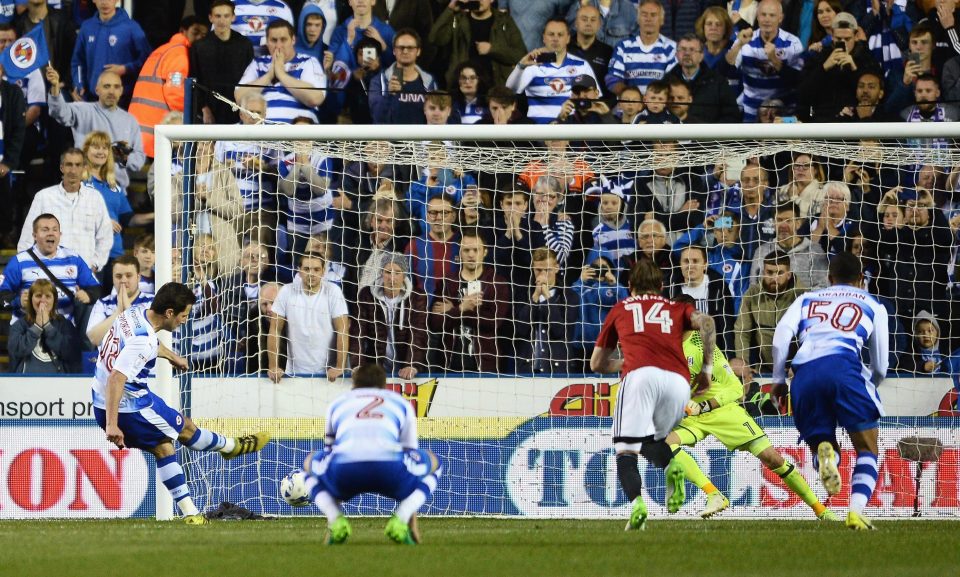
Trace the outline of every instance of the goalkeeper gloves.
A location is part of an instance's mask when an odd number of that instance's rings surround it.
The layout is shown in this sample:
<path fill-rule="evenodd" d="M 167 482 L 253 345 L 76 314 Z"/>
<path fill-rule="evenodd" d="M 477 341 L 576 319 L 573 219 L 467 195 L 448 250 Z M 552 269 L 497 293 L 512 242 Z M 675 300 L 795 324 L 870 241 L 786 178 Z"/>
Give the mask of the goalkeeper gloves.
<path fill-rule="evenodd" d="M 787 385 L 784 383 L 768 383 L 768 384 L 761 386 L 761 392 L 769 394 L 772 399 L 776 404 L 781 415 L 785 415 L 789 414 L 789 408 L 788 399 L 789 391 Z"/>
<path fill-rule="evenodd" d="M 706 413 L 712 410 L 712 407 L 709 400 L 698 403 L 691 400 L 687 404 L 685 408 L 685 413 L 689 416 L 695 416 Z"/>

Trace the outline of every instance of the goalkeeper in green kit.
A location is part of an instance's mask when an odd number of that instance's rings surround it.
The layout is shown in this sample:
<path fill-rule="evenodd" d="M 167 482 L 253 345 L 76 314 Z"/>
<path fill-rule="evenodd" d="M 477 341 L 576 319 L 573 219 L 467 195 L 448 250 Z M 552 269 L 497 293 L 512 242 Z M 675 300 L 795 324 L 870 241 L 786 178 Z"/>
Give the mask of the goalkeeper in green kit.
<path fill-rule="evenodd" d="M 685 409 L 687 415 L 667 437 L 666 441 L 674 455 L 667 470 L 667 506 L 670 513 L 676 513 L 685 502 L 684 482 L 671 482 L 671 479 L 683 479 L 678 475 L 671 477 L 671 468 L 681 468 L 686 478 L 707 494 L 707 504 L 700 517 L 708 518 L 729 507 L 729 501 L 710 481 L 700 469 L 696 462 L 680 445 L 692 446 L 709 435 L 713 435 L 730 450 L 749 451 L 774 473 L 811 508 L 820 520 L 838 520 L 835 514 L 821 503 L 795 466 L 784 459 L 769 441 L 765 433 L 739 403 L 744 393 L 743 384 L 732 370 L 723 352 L 718 347 L 714 349 L 712 384 L 706 393 L 692 398 Z M 693 378 L 699 373 L 703 364 L 703 345 L 698 331 L 689 331 L 684 335 L 683 348 Z"/>

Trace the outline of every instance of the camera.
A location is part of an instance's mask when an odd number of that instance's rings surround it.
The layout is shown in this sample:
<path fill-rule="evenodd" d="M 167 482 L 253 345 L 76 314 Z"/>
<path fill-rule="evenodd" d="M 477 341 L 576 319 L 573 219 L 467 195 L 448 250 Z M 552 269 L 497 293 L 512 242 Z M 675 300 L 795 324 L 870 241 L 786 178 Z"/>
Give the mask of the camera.
<path fill-rule="evenodd" d="M 481 4 L 479 0 L 467 0 L 461 2 L 461 5 L 464 10 L 471 11 L 477 11 L 481 9 Z"/>
<path fill-rule="evenodd" d="M 370 46 L 366 46 L 361 49 L 361 56 L 363 61 L 374 60 L 377 58 L 377 51 L 375 47 Z"/>
<path fill-rule="evenodd" d="M 537 64 L 553 63 L 556 59 L 556 52 L 543 52 L 538 55 L 535 60 Z"/>
<path fill-rule="evenodd" d="M 597 266 L 590 267 L 596 272 L 597 280 L 603 280 L 610 271 L 610 268 L 604 264 Z"/>
<path fill-rule="evenodd" d="M 592 99 L 578 98 L 574 100 L 574 106 L 577 111 L 581 113 L 588 112 L 592 105 Z"/>
<path fill-rule="evenodd" d="M 717 218 L 713 225 L 715 229 L 729 229 L 733 228 L 733 216 L 722 216 Z"/>
<path fill-rule="evenodd" d="M 111 144 L 113 156 L 118 166 L 125 167 L 129 154 L 133 152 L 133 147 L 132 147 L 124 141 L 118 141 Z"/>

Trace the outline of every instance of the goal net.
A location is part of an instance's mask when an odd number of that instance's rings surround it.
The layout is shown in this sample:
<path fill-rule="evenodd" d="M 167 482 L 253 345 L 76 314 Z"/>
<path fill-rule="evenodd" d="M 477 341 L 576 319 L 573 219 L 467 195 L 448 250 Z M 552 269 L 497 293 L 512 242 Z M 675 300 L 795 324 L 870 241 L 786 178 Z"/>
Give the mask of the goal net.
<path fill-rule="evenodd" d="M 630 265 L 651 257 L 663 271 L 665 295 L 687 295 L 718 320 L 718 342 L 745 384 L 744 407 L 766 431 L 773 446 L 797 466 L 819 497 L 825 499 L 808 449 L 799 443 L 791 416 L 778 414 L 761 387 L 770 377 L 772 332 L 782 311 L 805 289 L 826 286 L 828 261 L 838 252 L 852 251 L 863 261 L 866 286 L 890 312 L 890 377 L 879 389 L 888 414 L 881 422 L 880 476 L 870 516 L 954 516 L 958 510 L 958 432 L 954 421 L 934 417 L 952 386 L 960 334 L 954 305 L 960 159 L 948 124 L 900 125 L 616 126 L 163 126 L 157 130 L 157 279 L 186 281 L 199 296 L 191 322 L 174 337 L 193 369 L 177 377 L 161 373 L 162 388 L 199 424 L 232 435 L 266 429 L 277 439 L 262 453 L 228 462 L 203 453 L 182 453 L 192 493 L 201 509 L 229 501 L 268 514 L 318 514 L 312 508 L 292 509 L 278 497 L 278 482 L 323 442 L 325 406 L 350 386 L 338 371 L 374 361 L 388 369 L 389 387 L 407 397 L 418 413 L 421 444 L 441 456 L 445 473 L 425 514 L 621 518 L 630 508 L 617 483 L 610 432 L 619 376 L 591 374 L 588 362 L 605 313 L 627 293 Z M 731 452 L 712 436 L 687 450 L 733 505 L 724 516 L 816 518 L 808 507 L 748 451 Z M 664 473 L 641 461 L 646 496 L 654 515 L 664 512 Z M 386 514 L 394 505 L 388 500 L 365 495 L 345 504 L 348 514 Z M 855 454 L 842 438 L 844 490 L 827 505 L 844 509 Z M 678 516 L 697 517 L 706 497 L 688 481 L 688 501 Z M 158 502 L 158 516 L 169 516 L 169 503 Z"/>

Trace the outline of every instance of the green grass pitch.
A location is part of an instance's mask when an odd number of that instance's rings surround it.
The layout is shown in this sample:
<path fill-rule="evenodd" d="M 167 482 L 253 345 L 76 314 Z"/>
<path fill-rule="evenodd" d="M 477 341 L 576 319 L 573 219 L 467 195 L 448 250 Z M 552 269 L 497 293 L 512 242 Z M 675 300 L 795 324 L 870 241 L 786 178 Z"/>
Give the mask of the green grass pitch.
<path fill-rule="evenodd" d="M 424 518 L 420 522 L 424 543 L 417 547 L 393 545 L 382 535 L 386 519 L 352 519 L 354 534 L 345 546 L 323 546 L 325 521 L 316 518 L 255 522 L 218 522 L 194 528 L 178 522 L 131 520 L 103 521 L 0 521 L 0 576 L 67 575 L 107 577 L 223 575 L 227 577 L 257 575 L 364 577 L 411 575 L 435 577 L 500 576 L 679 576 L 784 577 L 915 576 L 932 577 L 960 575 L 960 523 L 953 521 L 879 521 L 877 532 L 858 533 L 845 529 L 842 523 L 825 524 L 812 521 L 687 521 L 651 520 L 645 532 L 624 533 L 622 521 L 536 520 Z"/>

